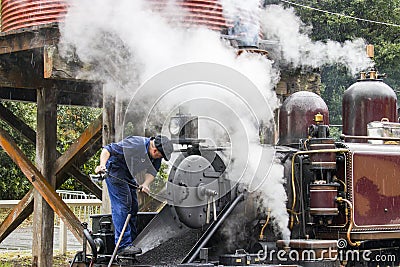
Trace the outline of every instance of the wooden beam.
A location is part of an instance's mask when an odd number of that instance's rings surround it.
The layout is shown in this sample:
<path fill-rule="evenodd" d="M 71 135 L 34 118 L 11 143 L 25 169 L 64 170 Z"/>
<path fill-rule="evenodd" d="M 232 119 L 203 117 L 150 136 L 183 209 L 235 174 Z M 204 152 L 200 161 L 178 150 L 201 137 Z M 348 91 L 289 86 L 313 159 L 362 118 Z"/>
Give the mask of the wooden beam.
<path fill-rule="evenodd" d="M 9 87 L 4 87 L 0 86 L 0 99 L 17 101 L 32 102 L 36 102 L 36 90 L 29 89 L 25 89 Z"/>
<path fill-rule="evenodd" d="M 12 31 L 8 32 L 4 32 L 0 33 L 0 54 L 8 54 L 16 52 L 29 50 L 43 47 L 46 45 L 54 45 L 58 44 L 59 39 L 60 35 L 58 25 L 58 23 L 51 23 L 53 24 L 48 24 L 37 26 L 31 28 Z"/>
<path fill-rule="evenodd" d="M 34 202 L 33 201 L 34 196 L 33 195 L 33 189 L 31 189 L 19 202 L 11 211 L 0 225 L 0 243 L 20 225 L 33 211 Z"/>
<path fill-rule="evenodd" d="M 96 136 L 101 136 L 102 124 L 102 114 L 96 120 L 91 123 L 81 135 L 68 149 L 65 153 L 56 160 L 54 167 L 55 174 L 59 173 L 70 166 L 76 158 L 80 156 L 81 153 L 88 149 L 91 144 L 92 140 L 96 139 Z"/>
<path fill-rule="evenodd" d="M 80 88 L 82 91 L 87 90 L 84 92 L 80 92 L 80 90 L 74 91 L 67 91 L 63 90 L 59 91 L 58 104 L 61 105 L 66 105 L 85 106 L 101 108 L 102 104 L 102 99 L 101 101 L 102 94 L 98 92 L 97 85 L 89 86 L 90 85 L 84 86 L 83 83 L 64 82 L 59 88 Z M 24 88 L 6 87 L 0 86 L 0 99 L 16 101 L 35 102 L 37 101 L 36 94 L 36 90 Z M 58 85 L 63 82 L 58 82 L 54 84 Z"/>
<path fill-rule="evenodd" d="M 4 150 L 17 165 L 28 179 L 39 192 L 42 196 L 57 214 L 68 226 L 70 230 L 79 241 L 82 242 L 82 232 L 83 228 L 80 223 L 78 219 L 69 208 L 52 188 L 42 175 L 38 170 L 23 153 L 4 129 L 0 128 L 0 144 Z"/>
<path fill-rule="evenodd" d="M 98 107 L 102 107 L 102 84 L 97 81 L 89 81 L 76 78 L 77 74 L 73 76 L 66 75 L 62 80 L 59 76 L 52 75 L 47 80 L 44 75 L 48 75 L 47 70 L 49 63 L 46 63 L 44 57 L 48 61 L 49 54 L 44 54 L 43 48 L 38 50 L 26 51 L 8 55 L 1 55 L 0 76 L 0 98 L 5 99 L 27 101 L 36 102 L 36 88 L 57 88 L 59 93 L 57 100 L 58 104 L 69 105 L 78 105 Z M 82 70 L 80 67 L 74 66 L 75 74 Z M 53 74 L 55 68 L 60 66 L 56 66 L 51 68 Z M 62 69 L 57 72 L 64 73 Z M 60 62 L 61 58 L 55 61 Z"/>

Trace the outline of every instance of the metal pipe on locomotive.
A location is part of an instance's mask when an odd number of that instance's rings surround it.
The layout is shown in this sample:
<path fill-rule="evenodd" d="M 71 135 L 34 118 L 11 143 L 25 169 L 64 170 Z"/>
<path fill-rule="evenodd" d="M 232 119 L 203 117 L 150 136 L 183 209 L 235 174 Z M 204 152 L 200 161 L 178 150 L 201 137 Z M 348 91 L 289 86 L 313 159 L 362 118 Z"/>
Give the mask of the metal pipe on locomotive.
<path fill-rule="evenodd" d="M 373 68 L 345 91 L 343 101 L 343 141 L 335 141 L 330 135 L 328 108 L 322 98 L 312 92 L 297 92 L 286 99 L 279 111 L 279 141 L 276 147 L 276 156 L 284 167 L 284 174 L 291 240 L 282 240 L 273 228 L 272 207 L 257 207 L 257 195 L 247 192 L 245 185 L 233 183 L 225 174 L 224 147 L 204 147 L 198 136 L 198 122 L 195 116 L 179 114 L 171 119 L 170 132 L 176 143 L 183 146 L 169 174 L 168 186 L 164 196 L 168 202 L 159 213 L 139 214 L 139 223 L 144 218 L 140 233 L 135 242 L 144 251 L 144 255 L 129 259 L 117 257 L 116 266 L 127 265 L 158 265 L 162 261 L 150 263 L 143 261 L 146 254 L 180 235 L 195 232 L 197 236 L 195 241 L 179 262 L 171 263 L 183 266 L 246 265 L 265 265 L 289 264 L 295 266 L 321 266 L 398 264 L 400 259 L 400 184 L 398 180 L 400 173 L 400 125 L 397 121 L 397 98 L 392 89 L 381 80 Z M 112 231 L 108 214 L 94 220 L 91 234 L 84 234 L 94 252 L 90 254 L 85 251 L 76 256 L 72 266 L 104 266 L 113 250 Z M 248 237 L 232 250 L 225 249 L 225 241 L 219 234 L 222 225 L 231 220 L 239 220 L 233 215 L 239 206 L 246 207 L 240 210 L 244 231 Z M 376 255 L 386 255 L 386 261 L 376 262 Z"/>

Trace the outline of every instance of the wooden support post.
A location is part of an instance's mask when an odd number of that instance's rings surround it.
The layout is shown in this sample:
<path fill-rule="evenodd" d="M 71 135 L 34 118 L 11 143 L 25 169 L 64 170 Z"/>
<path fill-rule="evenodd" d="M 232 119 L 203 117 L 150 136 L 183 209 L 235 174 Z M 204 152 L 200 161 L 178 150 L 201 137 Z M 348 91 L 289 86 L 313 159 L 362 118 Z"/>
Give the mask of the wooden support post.
<path fill-rule="evenodd" d="M 115 112 L 114 118 L 115 134 L 114 132 L 115 137 L 115 141 L 119 141 L 123 139 L 123 135 L 124 127 L 123 129 L 124 124 L 125 114 L 130 99 L 127 99 L 127 95 L 129 95 L 129 92 L 125 90 L 122 89 L 116 93 L 115 100 L 115 108 L 114 112 Z"/>
<path fill-rule="evenodd" d="M 111 93 L 110 89 L 103 87 L 103 125 L 102 140 L 104 146 L 110 143 L 115 141 L 115 102 L 116 96 L 115 98 L 115 93 Z M 111 206 L 106 183 L 103 181 L 102 200 L 102 213 L 106 214 L 111 213 Z"/>
<path fill-rule="evenodd" d="M 57 96 L 55 88 L 41 88 L 37 90 L 37 124 L 36 147 L 36 164 L 38 169 L 55 192 L 56 179 L 53 164 L 57 157 L 56 149 L 57 135 Z M 54 212 L 49 205 L 41 195 L 39 191 L 34 190 L 34 207 L 32 255 L 34 260 L 33 264 L 37 263 L 37 266 L 53 266 L 53 247 L 54 225 Z"/>
<path fill-rule="evenodd" d="M 60 230 L 59 237 L 59 251 L 61 255 L 66 255 L 67 249 L 67 229 L 63 221 L 60 218 L 60 225 L 59 232 Z"/>

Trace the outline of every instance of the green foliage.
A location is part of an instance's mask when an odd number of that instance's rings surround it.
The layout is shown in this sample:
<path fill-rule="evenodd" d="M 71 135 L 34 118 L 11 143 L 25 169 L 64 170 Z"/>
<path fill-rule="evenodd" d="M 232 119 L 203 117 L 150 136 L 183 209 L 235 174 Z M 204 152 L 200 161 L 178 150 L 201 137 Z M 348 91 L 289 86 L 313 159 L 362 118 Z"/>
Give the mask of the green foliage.
<path fill-rule="evenodd" d="M 100 115 L 102 109 L 97 109 L 86 107 L 64 106 L 59 106 L 57 113 L 57 141 L 58 139 L 57 148 L 60 153 L 64 153 L 73 142 L 80 136 L 90 123 Z M 88 175 L 94 171 L 94 169 L 97 165 L 99 156 L 99 151 L 98 153 L 81 166 L 80 168 L 82 172 Z M 73 190 L 86 191 L 84 187 L 72 177 L 67 180 L 64 183 L 60 188 L 66 190 Z"/>
<path fill-rule="evenodd" d="M 323 85 L 321 92 L 321 96 L 325 101 L 329 108 L 329 112 L 330 118 L 329 117 L 330 124 L 341 124 L 342 116 L 342 100 L 344 91 L 354 82 L 354 79 L 348 74 L 346 69 L 342 66 L 337 65 L 333 66 L 327 66 L 321 69 L 321 81 Z"/>
<path fill-rule="evenodd" d="M 330 127 L 330 138 L 332 138 L 336 140 L 337 141 L 341 141 L 340 136 L 342 132 L 342 131 L 341 127 Z"/>
<path fill-rule="evenodd" d="M 100 115 L 101 110 L 86 107 L 66 106 L 58 106 L 57 115 L 57 138 L 58 142 L 57 144 L 57 148 L 61 153 L 65 152 L 68 148 L 81 134 L 92 121 Z"/>
<path fill-rule="evenodd" d="M 0 149 L 0 199 L 19 199 L 32 187 L 30 183 L 22 172 L 1 147 Z M 18 117 L 31 127 L 35 129 L 36 115 L 36 106 L 33 104 L 6 101 L 2 101 L 2 104 L 9 109 Z M 30 143 L 18 132 L 13 129 L 7 124 L 0 120 L 0 127 L 7 131 L 19 147 L 30 160 L 34 162 L 35 156 L 35 147 Z"/>

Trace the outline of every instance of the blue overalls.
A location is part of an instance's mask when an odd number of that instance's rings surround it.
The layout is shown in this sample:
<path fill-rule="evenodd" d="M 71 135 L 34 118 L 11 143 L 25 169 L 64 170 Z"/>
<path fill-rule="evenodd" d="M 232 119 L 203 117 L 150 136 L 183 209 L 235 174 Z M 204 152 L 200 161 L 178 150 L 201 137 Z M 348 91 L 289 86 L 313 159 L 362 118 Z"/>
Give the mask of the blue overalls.
<path fill-rule="evenodd" d="M 138 203 L 136 190 L 124 182 L 114 178 L 112 176 L 125 180 L 130 183 L 137 184 L 135 177 L 137 173 L 144 171 L 155 177 L 161 165 L 161 159 L 151 159 L 148 152 L 150 142 L 150 138 L 135 136 L 130 136 L 117 143 L 112 143 L 104 147 L 111 153 L 106 165 L 109 175 L 106 180 L 111 204 L 112 214 L 112 218 L 115 230 L 115 243 L 117 243 L 128 214 L 132 214 L 131 219 L 122 238 L 119 248 L 119 250 L 131 245 L 137 235 L 136 223 L 138 208 Z"/>

